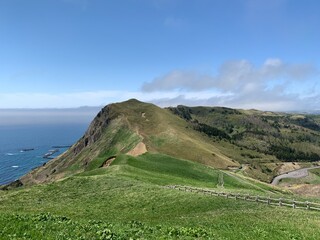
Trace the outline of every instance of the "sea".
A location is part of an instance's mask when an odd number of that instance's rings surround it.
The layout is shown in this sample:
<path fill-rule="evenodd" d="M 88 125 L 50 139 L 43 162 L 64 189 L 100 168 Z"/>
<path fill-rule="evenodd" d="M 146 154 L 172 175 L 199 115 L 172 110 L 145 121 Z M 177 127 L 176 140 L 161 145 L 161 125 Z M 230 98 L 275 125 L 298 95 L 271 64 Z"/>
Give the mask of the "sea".
<path fill-rule="evenodd" d="M 8 125 L 0 126 L 0 185 L 7 184 L 18 179 L 22 176 L 38 166 L 42 165 L 46 162 L 64 152 L 80 138 L 85 132 L 90 122 L 80 123 L 63 123 L 58 123 L 42 124 Z M 47 158 L 43 156 L 53 154 Z"/>

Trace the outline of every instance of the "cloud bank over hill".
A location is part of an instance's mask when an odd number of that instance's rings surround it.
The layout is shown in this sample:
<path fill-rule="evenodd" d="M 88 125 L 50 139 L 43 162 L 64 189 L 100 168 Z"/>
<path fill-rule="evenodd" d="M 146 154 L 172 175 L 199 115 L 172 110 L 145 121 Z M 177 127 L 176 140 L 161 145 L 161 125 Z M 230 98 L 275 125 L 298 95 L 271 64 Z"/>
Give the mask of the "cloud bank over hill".
<path fill-rule="evenodd" d="M 316 74 L 316 70 L 312 65 L 302 64 L 292 65 L 283 63 L 280 59 L 267 59 L 259 69 L 246 60 L 232 61 L 222 64 L 217 75 L 215 76 L 205 75 L 200 73 L 188 71 L 182 71 L 176 70 L 171 72 L 160 78 L 156 78 L 152 81 L 143 85 L 142 90 L 146 92 L 157 91 L 180 89 L 193 91 L 197 90 L 218 89 L 222 91 L 232 91 L 251 92 L 263 89 L 268 86 L 269 81 L 279 81 L 281 85 L 294 81 L 300 81 L 307 79 Z"/>
<path fill-rule="evenodd" d="M 319 71 L 313 64 L 293 64 L 284 62 L 276 58 L 271 58 L 266 60 L 259 66 L 257 66 L 247 60 L 229 61 L 222 64 L 215 74 L 204 73 L 198 70 L 173 70 L 162 76 L 154 78 L 153 80 L 136 85 L 137 91 L 115 90 L 107 90 L 101 89 L 97 91 L 84 92 L 56 93 L 12 93 L 8 94 L 0 93 L 0 108 L 72 108 L 80 106 L 103 106 L 109 103 L 123 101 L 132 98 L 136 98 L 142 101 L 151 102 L 163 107 L 170 106 L 175 106 L 181 104 L 191 106 L 201 105 L 212 106 L 224 106 L 228 107 L 249 109 L 253 108 L 262 110 L 281 111 L 314 111 L 320 109 L 320 88 L 318 81 L 320 76 Z"/>
<path fill-rule="evenodd" d="M 311 110 L 317 108 L 320 100 L 319 88 L 316 79 L 319 78 L 319 72 L 312 64 L 291 64 L 285 63 L 279 59 L 268 59 L 259 67 L 255 66 L 247 60 L 232 61 L 222 64 L 217 74 L 213 75 L 204 74 L 192 71 L 175 70 L 161 77 L 155 78 L 153 81 L 144 83 L 141 90 L 146 93 L 155 92 L 159 92 L 176 91 L 180 94 L 173 98 L 167 98 L 155 99 L 154 101 L 161 105 L 172 105 L 184 103 L 191 105 L 220 105 L 241 108 L 252 108 L 281 111 L 286 110 Z M 189 92 L 197 92 L 199 96 L 192 98 L 188 97 Z M 208 97 L 208 90 L 212 92 L 212 96 Z M 202 97 L 203 92 L 207 97 Z"/>

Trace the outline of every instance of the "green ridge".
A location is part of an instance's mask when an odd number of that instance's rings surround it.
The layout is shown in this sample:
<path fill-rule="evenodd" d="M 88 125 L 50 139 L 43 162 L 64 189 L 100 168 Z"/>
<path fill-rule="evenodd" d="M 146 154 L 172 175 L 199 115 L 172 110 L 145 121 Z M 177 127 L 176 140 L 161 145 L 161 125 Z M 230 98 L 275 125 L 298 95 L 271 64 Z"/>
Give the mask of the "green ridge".
<path fill-rule="evenodd" d="M 191 108 L 182 106 L 166 109 L 132 99 L 122 103 L 111 104 L 103 108 L 91 124 L 84 136 L 63 155 L 21 178 L 24 186 L 0 192 L 0 239 L 292 239 L 320 239 L 320 217 L 318 212 L 269 206 L 262 204 L 220 198 L 165 188 L 166 185 L 185 185 L 218 190 L 235 193 L 247 193 L 255 195 L 293 198 L 317 202 L 317 199 L 301 197 L 259 181 L 269 181 L 282 166 L 281 159 L 267 151 L 266 138 L 271 145 L 289 142 L 288 146 L 299 151 L 306 149 L 318 154 L 319 118 L 315 116 L 290 115 L 266 112 L 201 107 Z M 148 152 L 138 156 L 128 155 L 140 143 L 145 144 Z M 317 182 L 319 177 L 318 170 L 313 170 L 312 181 Z M 107 167 L 103 164 L 112 160 L 111 164 Z M 304 162 L 305 166 L 310 166 L 312 162 Z"/>

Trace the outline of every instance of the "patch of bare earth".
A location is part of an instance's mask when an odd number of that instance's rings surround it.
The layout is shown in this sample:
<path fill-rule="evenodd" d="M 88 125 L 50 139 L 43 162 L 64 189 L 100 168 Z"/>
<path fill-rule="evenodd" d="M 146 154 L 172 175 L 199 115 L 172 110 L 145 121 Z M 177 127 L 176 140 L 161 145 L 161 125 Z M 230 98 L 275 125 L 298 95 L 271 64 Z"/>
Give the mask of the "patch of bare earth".
<path fill-rule="evenodd" d="M 149 120 L 150 119 L 147 119 L 145 115 L 147 115 L 143 112 L 141 115 L 142 118 L 146 119 L 147 123 Z"/>
<path fill-rule="evenodd" d="M 300 185 L 296 185 L 288 187 L 288 189 L 297 194 L 310 197 L 320 197 L 320 184 L 298 184 Z"/>
<path fill-rule="evenodd" d="M 128 155 L 133 156 L 138 156 L 143 154 L 147 152 L 147 150 L 146 146 L 143 142 L 139 142 L 134 149 L 133 149 L 127 153 Z"/>
<path fill-rule="evenodd" d="M 102 168 L 106 168 L 110 166 L 110 165 L 116 158 L 117 157 L 112 157 L 108 159 L 107 159 L 102 166 Z"/>

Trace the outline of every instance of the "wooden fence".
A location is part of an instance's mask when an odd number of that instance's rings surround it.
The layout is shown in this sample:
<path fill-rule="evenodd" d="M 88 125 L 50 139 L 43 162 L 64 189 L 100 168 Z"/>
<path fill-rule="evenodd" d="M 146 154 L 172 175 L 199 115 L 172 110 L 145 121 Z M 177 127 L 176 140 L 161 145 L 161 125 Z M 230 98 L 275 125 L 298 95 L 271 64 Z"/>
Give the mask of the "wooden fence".
<path fill-rule="evenodd" d="M 171 186 L 166 186 L 167 188 L 176 189 L 181 191 L 192 192 L 200 193 L 208 195 L 228 198 L 238 200 L 243 200 L 247 201 L 260 203 L 264 203 L 268 205 L 280 206 L 289 207 L 296 209 L 315 210 L 320 211 L 320 203 L 316 203 L 307 201 L 297 201 L 293 199 L 279 198 L 274 198 L 262 196 L 257 196 L 246 194 L 235 193 L 225 192 L 216 191 L 211 189 L 206 189 L 194 187 L 177 185 L 169 185 Z"/>

